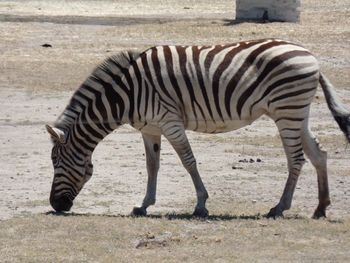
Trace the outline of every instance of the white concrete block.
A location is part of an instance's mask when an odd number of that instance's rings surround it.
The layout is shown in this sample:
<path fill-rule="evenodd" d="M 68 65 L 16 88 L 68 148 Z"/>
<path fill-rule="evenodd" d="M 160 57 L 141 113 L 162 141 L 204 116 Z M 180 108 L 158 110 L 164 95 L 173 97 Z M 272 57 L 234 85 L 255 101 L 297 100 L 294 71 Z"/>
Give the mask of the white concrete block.
<path fill-rule="evenodd" d="M 296 22 L 300 22 L 300 0 L 236 0 L 236 20 L 264 20 L 275 21 Z"/>

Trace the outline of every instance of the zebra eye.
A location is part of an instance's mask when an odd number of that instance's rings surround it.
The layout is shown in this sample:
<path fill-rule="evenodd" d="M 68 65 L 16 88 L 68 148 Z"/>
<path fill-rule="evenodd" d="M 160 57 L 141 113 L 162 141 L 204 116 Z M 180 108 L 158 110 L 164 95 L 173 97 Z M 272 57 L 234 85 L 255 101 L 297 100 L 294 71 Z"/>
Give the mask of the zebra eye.
<path fill-rule="evenodd" d="M 54 167 L 57 167 L 59 163 L 60 159 L 60 157 L 61 149 L 59 147 L 55 146 L 54 146 L 51 153 L 51 159 Z"/>
<path fill-rule="evenodd" d="M 58 160 L 59 160 L 58 156 L 53 155 L 51 159 L 52 159 L 53 165 L 56 166 L 58 165 Z"/>

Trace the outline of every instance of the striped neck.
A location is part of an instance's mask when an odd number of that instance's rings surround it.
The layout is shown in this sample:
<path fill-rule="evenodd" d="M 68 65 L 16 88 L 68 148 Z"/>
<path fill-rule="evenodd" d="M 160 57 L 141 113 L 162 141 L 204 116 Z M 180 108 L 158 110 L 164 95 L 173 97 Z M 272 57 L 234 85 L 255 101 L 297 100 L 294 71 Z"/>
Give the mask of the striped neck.
<path fill-rule="evenodd" d="M 81 145 L 80 149 L 88 154 L 93 151 L 97 144 L 106 136 L 119 126 L 129 121 L 132 104 L 132 101 L 124 99 L 131 97 L 132 89 L 128 80 L 124 75 L 129 69 L 131 63 L 139 54 L 128 52 L 123 52 L 115 56 L 109 58 L 95 69 L 92 73 L 74 94 L 70 102 L 55 123 L 55 127 L 63 130 L 68 133 L 72 143 L 78 143 Z"/>
<path fill-rule="evenodd" d="M 64 133 L 69 135 L 67 143 L 79 143 L 80 147 L 75 147 L 81 149 L 81 154 L 88 155 L 92 153 L 94 149 L 100 141 L 118 127 L 123 124 L 124 116 L 124 112 L 128 110 L 128 106 L 118 100 L 112 98 L 118 98 L 118 93 L 115 88 L 112 90 L 106 90 L 109 88 L 101 88 L 98 92 L 95 90 L 95 98 L 93 99 L 89 98 L 88 94 L 92 91 L 90 86 L 84 83 L 75 93 L 64 111 L 55 124 L 56 127 L 66 132 Z M 108 98 L 111 109 L 106 109 L 102 99 L 107 96 Z M 107 94 L 109 93 L 116 93 L 113 95 Z"/>

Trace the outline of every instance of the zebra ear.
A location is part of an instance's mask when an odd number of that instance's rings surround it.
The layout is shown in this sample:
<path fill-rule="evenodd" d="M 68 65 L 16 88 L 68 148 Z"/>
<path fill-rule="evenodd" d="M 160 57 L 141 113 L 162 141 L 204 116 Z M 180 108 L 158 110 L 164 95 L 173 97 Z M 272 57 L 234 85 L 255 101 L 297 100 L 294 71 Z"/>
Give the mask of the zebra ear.
<path fill-rule="evenodd" d="M 54 127 L 48 126 L 50 125 L 45 125 L 47 131 L 51 136 L 51 140 L 52 138 L 53 142 L 57 142 L 63 144 L 65 144 L 66 143 L 67 135 L 60 129 Z"/>

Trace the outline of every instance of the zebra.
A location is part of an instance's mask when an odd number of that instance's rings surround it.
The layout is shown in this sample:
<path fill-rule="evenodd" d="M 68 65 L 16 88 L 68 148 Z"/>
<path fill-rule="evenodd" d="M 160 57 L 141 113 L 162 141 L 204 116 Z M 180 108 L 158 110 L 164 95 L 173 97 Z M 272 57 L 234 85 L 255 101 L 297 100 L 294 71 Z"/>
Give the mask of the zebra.
<path fill-rule="evenodd" d="M 309 126 L 309 111 L 319 83 L 323 90 L 329 109 L 349 143 L 350 141 L 350 112 L 338 99 L 330 82 L 320 71 L 317 59 L 305 48 L 292 42 L 276 39 L 261 39 L 223 45 L 203 46 L 155 46 L 142 52 L 124 51 L 110 57 L 100 64 L 74 93 L 69 103 L 53 125 L 46 127 L 53 143 L 51 157 L 54 169 L 54 175 L 50 196 L 50 204 L 57 211 L 70 211 L 75 198 L 93 174 L 92 154 L 96 146 L 103 138 L 122 125 L 128 124 L 141 132 L 144 144 L 148 177 L 146 193 L 141 206 L 132 209 L 132 216 L 147 216 L 147 208 L 155 203 L 162 135 L 169 141 L 192 179 L 198 200 L 192 215 L 200 217 L 208 216 L 206 205 L 208 193 L 198 171 L 196 161 L 186 134 L 186 130 L 212 134 L 232 131 L 250 124 L 261 116 L 266 115 L 274 121 L 278 129 L 287 159 L 288 169 L 288 176 L 283 193 L 278 203 L 267 213 L 267 217 L 283 217 L 283 212 L 291 207 L 293 194 L 302 167 L 305 162 L 304 153 L 309 158 L 317 173 L 319 203 L 313 215 L 314 218 L 326 217 L 326 209 L 330 202 L 326 162 L 327 154 L 319 145 Z"/>

